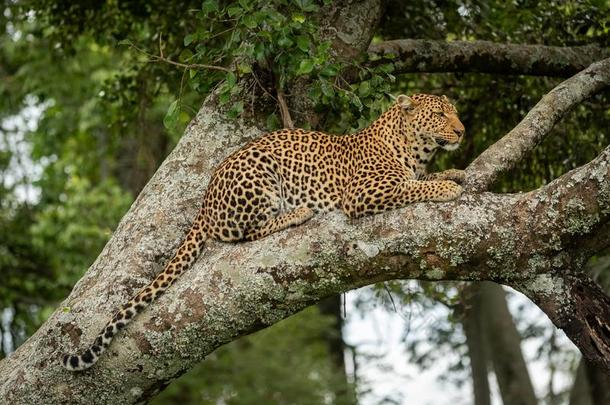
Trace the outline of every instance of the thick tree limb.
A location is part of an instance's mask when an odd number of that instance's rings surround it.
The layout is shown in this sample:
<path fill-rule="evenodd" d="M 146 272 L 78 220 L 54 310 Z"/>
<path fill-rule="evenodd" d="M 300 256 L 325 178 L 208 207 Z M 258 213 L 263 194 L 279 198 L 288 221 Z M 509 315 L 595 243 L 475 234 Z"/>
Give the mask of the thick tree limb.
<path fill-rule="evenodd" d="M 480 191 L 485 189 L 503 172 L 511 169 L 548 134 L 554 125 L 569 111 L 580 102 L 610 85 L 610 58 L 592 64 L 592 65 L 576 75 L 560 84 L 542 98 L 538 103 L 515 128 L 476 158 L 468 168 L 466 187 L 471 191 Z"/>
<path fill-rule="evenodd" d="M 211 98 L 205 103 L 179 143 L 127 213 L 101 255 L 75 287 L 68 299 L 26 343 L 0 365 L 0 397 L 12 404 L 51 403 L 134 403 L 144 401 L 221 345 L 276 322 L 325 297 L 378 281 L 394 279 L 452 280 L 490 280 L 517 287 L 540 305 L 558 327 L 562 327 L 587 358 L 610 369 L 610 338 L 605 333 L 610 320 L 610 301 L 576 271 L 588 254 L 609 244 L 610 238 L 610 147 L 592 162 L 533 192 L 518 195 L 466 194 L 458 200 L 444 204 L 424 203 L 358 221 L 348 221 L 340 212 L 319 217 L 301 226 L 252 243 L 235 244 L 209 243 L 203 256 L 171 289 L 124 330 L 94 368 L 82 373 L 69 373 L 59 365 L 60 354 L 88 344 L 116 308 L 156 274 L 171 255 L 196 212 L 211 171 L 221 159 L 259 131 L 250 123 L 229 121 Z"/>
<path fill-rule="evenodd" d="M 385 63 L 394 63 L 396 74 L 414 72 L 475 72 L 497 74 L 522 74 L 526 75 L 568 77 L 575 74 L 596 61 L 610 57 L 610 50 L 596 46 L 559 47 L 535 45 L 502 44 L 486 41 L 442 41 L 415 39 L 399 39 L 379 43 L 370 46 L 368 51 L 371 59 L 370 66 Z"/>

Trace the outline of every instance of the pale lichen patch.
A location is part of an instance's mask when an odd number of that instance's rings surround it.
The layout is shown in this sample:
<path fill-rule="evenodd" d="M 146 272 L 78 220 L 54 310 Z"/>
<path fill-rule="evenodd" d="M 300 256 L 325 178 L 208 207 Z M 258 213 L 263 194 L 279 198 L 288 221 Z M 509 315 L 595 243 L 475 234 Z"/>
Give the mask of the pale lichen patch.
<path fill-rule="evenodd" d="M 564 291 L 564 284 L 562 279 L 555 278 L 548 274 L 538 274 L 525 284 L 525 289 L 534 293 L 540 295 L 548 297 L 554 297 L 563 295 Z"/>
<path fill-rule="evenodd" d="M 380 251 L 380 249 L 378 245 L 374 243 L 371 243 L 360 240 L 359 239 L 356 243 L 357 247 L 369 258 L 372 258 L 378 255 Z"/>
<path fill-rule="evenodd" d="M 143 394 L 143 390 L 139 387 L 135 386 L 137 387 L 132 387 L 129 391 L 131 396 L 138 398 L 139 397 Z"/>
<path fill-rule="evenodd" d="M 566 205 L 566 210 L 565 214 L 566 220 L 566 229 L 571 234 L 584 234 L 589 233 L 592 229 L 599 221 L 599 213 L 588 214 L 586 206 L 580 198 L 576 197 L 570 199 Z"/>
<path fill-rule="evenodd" d="M 444 278 L 446 274 L 443 270 L 437 267 L 435 267 L 431 269 L 426 271 L 425 274 L 426 278 L 430 280 L 439 280 Z"/>

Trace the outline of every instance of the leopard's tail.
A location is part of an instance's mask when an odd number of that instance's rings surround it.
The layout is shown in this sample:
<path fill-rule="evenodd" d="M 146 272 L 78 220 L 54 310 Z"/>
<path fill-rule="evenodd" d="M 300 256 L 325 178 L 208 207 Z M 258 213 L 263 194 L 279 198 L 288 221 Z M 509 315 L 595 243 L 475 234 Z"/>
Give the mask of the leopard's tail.
<path fill-rule="evenodd" d="M 130 322 L 135 316 L 143 311 L 151 302 L 157 298 L 177 279 L 180 274 L 190 267 L 199 255 L 207 238 L 207 234 L 203 228 L 203 216 L 200 212 L 187 235 L 173 258 L 169 262 L 161 273 L 150 283 L 140 291 L 121 308 L 106 325 L 89 348 L 80 354 L 64 355 L 61 363 L 67 370 L 78 371 L 87 369 L 95 364 L 101 355 L 108 347 L 114 336 Z"/>

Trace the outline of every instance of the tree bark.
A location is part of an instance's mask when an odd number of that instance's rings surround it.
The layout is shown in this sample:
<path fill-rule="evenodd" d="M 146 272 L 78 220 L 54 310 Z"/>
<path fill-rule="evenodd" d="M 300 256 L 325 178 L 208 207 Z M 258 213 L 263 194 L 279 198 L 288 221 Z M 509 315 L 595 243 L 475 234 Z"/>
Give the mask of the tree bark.
<path fill-rule="evenodd" d="M 357 404 L 356 396 L 354 391 L 348 393 L 344 392 L 344 387 L 349 387 L 350 385 L 345 363 L 345 352 L 346 346 L 343 337 L 343 324 L 341 295 L 335 295 L 322 300 L 317 305 L 321 314 L 332 317 L 335 320 L 332 326 L 324 331 L 324 335 L 320 337 L 325 341 L 328 346 L 330 358 L 336 373 L 340 373 L 345 383 L 343 387 L 337 387 L 337 397 L 345 398 L 350 403 Z"/>
<path fill-rule="evenodd" d="M 570 395 L 570 405 L 610 405 L 610 374 L 606 370 L 602 369 L 582 358 L 579 364 L 572 389 Z M 598 281 L 606 293 L 610 290 L 610 277 L 608 277 L 610 268 L 610 256 L 606 255 L 607 256 L 597 257 L 594 263 L 588 262 L 586 268 L 587 272 L 592 276 L 594 280 Z"/>
<path fill-rule="evenodd" d="M 371 45 L 368 50 L 370 59 L 369 66 L 392 63 L 395 69 L 394 74 L 414 72 L 475 72 L 495 74 L 568 77 L 577 73 L 596 61 L 610 57 L 610 50 L 594 45 L 570 47 L 560 47 L 536 45 L 502 44 L 486 41 L 454 41 L 450 42 L 434 40 L 412 39 L 397 39 Z"/>
<path fill-rule="evenodd" d="M 579 364 L 577 369 L 575 379 L 572 388 L 570 392 L 569 405 L 595 405 L 592 400 L 591 396 L 590 387 L 587 377 L 586 372 L 586 367 L 583 359 Z"/>
<path fill-rule="evenodd" d="M 483 318 L 484 330 L 489 346 L 490 358 L 500 390 L 501 396 L 504 404 L 527 405 L 534 405 L 538 403 L 525 361 L 520 347 L 521 337 L 514 324 L 512 316 L 507 307 L 505 292 L 500 285 L 488 282 L 483 282 L 480 287 L 480 291 L 483 310 Z"/>
<path fill-rule="evenodd" d="M 460 199 L 445 203 L 422 203 L 354 222 L 337 212 L 311 219 L 308 223 L 255 242 L 236 244 L 209 242 L 202 257 L 162 297 L 137 318 L 119 335 L 95 367 L 82 373 L 70 373 L 59 365 L 61 354 L 88 345 L 116 308 L 156 274 L 171 256 L 198 209 L 202 195 L 213 168 L 232 151 L 261 132 L 248 120 L 229 121 L 212 96 L 206 101 L 177 146 L 138 197 L 97 260 L 58 309 L 39 330 L 10 357 L 0 362 L 0 397 L 10 404 L 53 403 L 135 403 L 145 401 L 222 344 L 270 325 L 326 297 L 361 286 L 392 279 L 451 280 L 489 280 L 515 286 L 538 304 L 558 327 L 563 328 L 588 359 L 610 370 L 610 300 L 584 275 L 576 271 L 592 252 L 598 251 L 610 244 L 610 148 L 605 149 L 596 159 L 537 190 L 521 194 L 465 193 Z M 483 165 L 480 173 L 467 170 L 468 175 L 491 180 L 490 172 L 504 168 Z M 597 81 L 602 74 L 586 69 L 582 82 Z M 545 97 L 539 105 L 553 101 L 561 112 L 566 99 Z M 540 117 L 532 124 L 539 128 L 549 117 Z M 502 150 L 490 155 L 503 163 Z"/>
<path fill-rule="evenodd" d="M 464 330 L 470 363 L 473 388 L 474 405 L 491 405 L 491 400 L 489 384 L 488 355 L 488 344 L 485 331 L 483 324 L 484 314 L 480 292 L 480 283 L 471 283 L 462 290 L 461 297 L 462 304 L 458 308 Z"/>

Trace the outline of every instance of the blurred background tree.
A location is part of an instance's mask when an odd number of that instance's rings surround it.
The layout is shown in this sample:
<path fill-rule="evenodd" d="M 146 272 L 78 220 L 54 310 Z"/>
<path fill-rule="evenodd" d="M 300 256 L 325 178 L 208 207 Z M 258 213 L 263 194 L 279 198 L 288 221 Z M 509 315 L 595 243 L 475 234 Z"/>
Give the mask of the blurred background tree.
<path fill-rule="evenodd" d="M 341 133 L 363 128 L 390 103 L 386 94 L 424 92 L 449 95 L 456 103 L 468 133 L 460 152 L 437 157 L 436 167 L 465 167 L 473 158 L 508 131 L 560 79 L 544 77 L 417 73 L 394 76 L 391 62 L 365 69 L 363 60 L 336 60 L 309 13 L 321 6 L 310 0 L 178 1 L 93 2 L 32 0 L 4 2 L 0 20 L 0 313 L 0 358 L 9 354 L 44 321 L 97 256 L 124 213 L 179 138 L 205 96 L 218 85 L 223 102 L 232 103 L 231 114 L 245 114 L 256 108 L 256 102 L 230 101 L 243 75 L 254 75 L 268 98 L 287 90 L 301 77 L 308 74 L 314 81 L 307 96 L 321 119 L 298 124 Z M 154 403 L 395 403 L 410 400 L 390 391 L 379 395 L 367 380 L 370 354 L 358 346 L 346 348 L 342 325 L 378 307 L 402 316 L 393 327 L 403 329 L 402 349 L 408 361 L 424 369 L 435 367 L 444 384 L 474 386 L 473 402 L 486 405 L 495 391 L 505 403 L 590 404 L 607 394 L 608 381 L 588 365 L 579 365 L 579 355 L 548 322 L 539 322 L 531 304 L 514 305 L 509 309 L 503 288 L 491 284 L 409 283 L 396 282 L 350 294 L 349 316 L 344 320 L 340 297 L 335 297 L 275 326 L 220 349 L 199 367 L 173 383 Z M 401 38 L 480 40 L 564 46 L 595 44 L 607 48 L 610 44 L 610 9 L 606 1 L 387 1 L 373 42 Z M 579 106 L 553 130 L 558 136 L 551 136 L 530 155 L 522 168 L 496 184 L 496 191 L 511 192 L 531 190 L 592 159 L 608 143 L 610 114 L 607 91 Z M 422 312 L 438 314 L 434 323 L 425 325 L 426 333 L 410 333 L 414 304 Z M 599 256 L 590 267 L 602 280 L 610 278 L 608 259 Z M 547 369 L 544 382 L 522 370 L 533 358 Z M 278 108 L 264 112 L 268 130 L 279 128 L 284 117 Z M 351 85 L 340 77 L 345 68 L 353 68 L 363 80 Z M 235 73 L 221 69 L 230 59 L 239 61 Z M 193 64 L 210 65 L 212 69 L 192 69 Z M 528 355 L 523 354 L 524 343 L 531 348 Z"/>

